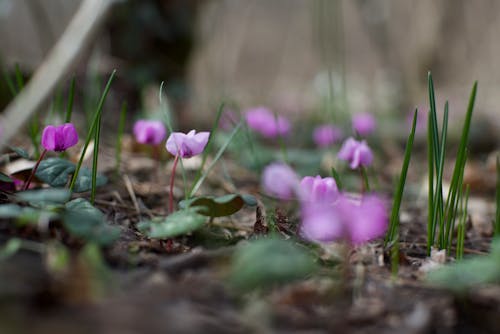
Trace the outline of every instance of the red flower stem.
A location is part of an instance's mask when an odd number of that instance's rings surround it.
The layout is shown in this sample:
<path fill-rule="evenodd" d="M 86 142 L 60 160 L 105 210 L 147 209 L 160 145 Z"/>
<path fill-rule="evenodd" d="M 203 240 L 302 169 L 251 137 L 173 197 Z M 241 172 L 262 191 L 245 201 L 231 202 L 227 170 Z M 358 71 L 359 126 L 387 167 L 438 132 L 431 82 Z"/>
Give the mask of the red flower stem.
<path fill-rule="evenodd" d="M 179 154 L 178 153 L 175 157 L 172 169 L 170 182 L 169 201 L 169 213 L 172 213 L 173 211 L 173 190 L 175 177 L 175 173 L 179 158 Z"/>
<path fill-rule="evenodd" d="M 40 163 L 43 159 L 48 150 L 44 149 L 32 170 L 30 175 L 28 179 L 25 183 L 23 187 L 23 190 L 27 190 L 28 189 L 33 178 Z"/>

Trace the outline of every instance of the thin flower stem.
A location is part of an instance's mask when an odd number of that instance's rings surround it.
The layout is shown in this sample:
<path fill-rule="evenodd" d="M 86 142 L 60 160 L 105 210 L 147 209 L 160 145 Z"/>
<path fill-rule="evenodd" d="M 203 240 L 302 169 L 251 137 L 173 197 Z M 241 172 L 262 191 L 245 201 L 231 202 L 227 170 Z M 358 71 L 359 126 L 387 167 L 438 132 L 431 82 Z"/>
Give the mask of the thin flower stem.
<path fill-rule="evenodd" d="M 33 178 L 40 163 L 43 159 L 47 151 L 45 148 L 44 150 L 41 154 L 32 170 L 32 171 L 28 179 L 25 183 L 23 187 L 23 190 L 27 190 L 28 189 Z"/>
<path fill-rule="evenodd" d="M 370 189 L 370 187 L 367 172 L 364 166 L 360 166 L 360 168 L 359 168 L 362 179 L 361 193 L 368 192 L 372 191 Z"/>
<path fill-rule="evenodd" d="M 175 157 L 172 169 L 170 182 L 169 197 L 169 213 L 172 213 L 173 211 L 173 190 L 175 178 L 175 173 L 176 169 L 179 159 L 179 155 L 178 153 Z"/>

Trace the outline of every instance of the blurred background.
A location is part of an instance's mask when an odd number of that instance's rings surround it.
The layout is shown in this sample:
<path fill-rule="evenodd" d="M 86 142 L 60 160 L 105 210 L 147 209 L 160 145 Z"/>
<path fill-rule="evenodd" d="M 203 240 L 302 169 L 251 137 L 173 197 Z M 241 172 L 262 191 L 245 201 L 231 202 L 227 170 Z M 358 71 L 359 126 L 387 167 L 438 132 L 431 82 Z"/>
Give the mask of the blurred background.
<path fill-rule="evenodd" d="M 334 115 L 368 111 L 402 120 L 416 107 L 427 109 L 427 71 L 432 70 L 437 91 L 439 110 L 443 106 L 445 97 L 450 100 L 451 122 L 462 119 L 473 82 L 478 79 L 477 118 L 483 133 L 498 138 L 500 127 L 500 113 L 498 109 L 500 82 L 500 45 L 497 34 L 500 30 L 500 2 L 492 0 L 428 0 L 412 1 L 390 0 L 271 0 L 131 0 L 118 2 L 93 46 L 77 65 L 75 72 L 88 79 L 91 72 L 104 75 L 117 67 L 120 79 L 116 87 L 136 111 L 147 107 L 147 100 L 164 80 L 174 110 L 182 121 L 211 122 L 217 105 L 222 99 L 231 100 L 242 108 L 258 105 L 268 105 L 278 112 L 298 118 L 313 114 L 321 118 L 325 110 L 331 110 Z M 8 73 L 17 63 L 27 77 L 39 66 L 68 23 L 80 4 L 78 0 L 0 0 L 0 65 Z M 5 106 L 11 97 L 1 88 L 0 106 Z"/>

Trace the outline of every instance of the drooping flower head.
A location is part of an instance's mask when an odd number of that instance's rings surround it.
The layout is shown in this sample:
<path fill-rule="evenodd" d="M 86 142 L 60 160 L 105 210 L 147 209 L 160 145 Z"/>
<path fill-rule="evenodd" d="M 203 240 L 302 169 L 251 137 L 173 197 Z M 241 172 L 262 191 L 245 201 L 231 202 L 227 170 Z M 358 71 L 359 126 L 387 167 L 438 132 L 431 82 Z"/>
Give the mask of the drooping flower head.
<path fill-rule="evenodd" d="M 327 177 L 323 178 L 319 175 L 315 177 L 307 176 L 302 179 L 300 183 L 300 198 L 302 201 L 315 202 L 324 202 L 330 204 L 332 204 L 338 195 L 338 189 L 335 180 L 331 177 Z"/>
<path fill-rule="evenodd" d="M 73 124 L 69 123 L 67 123 L 57 126 L 49 125 L 44 128 L 42 135 L 41 144 L 46 150 L 51 151 L 62 152 L 71 147 L 77 144 L 78 140 L 78 135 L 76 130 Z"/>
<path fill-rule="evenodd" d="M 263 170 L 262 177 L 262 186 L 265 192 L 270 195 L 275 196 L 281 199 L 290 199 L 294 197 L 299 183 L 299 179 L 297 175 L 291 167 L 283 163 L 276 162 L 269 165 Z"/>
<path fill-rule="evenodd" d="M 290 122 L 282 116 L 275 116 L 275 114 L 266 107 L 259 107 L 250 109 L 245 112 L 245 119 L 249 127 L 256 132 L 267 138 L 275 138 L 279 136 L 285 136 L 290 132 L 291 128 Z"/>
<path fill-rule="evenodd" d="M 360 166 L 368 166 L 372 163 L 373 159 L 373 154 L 371 150 L 364 140 L 358 141 L 351 137 L 346 139 L 337 155 L 339 159 L 347 161 L 350 163 L 350 169 L 356 169 Z"/>
<path fill-rule="evenodd" d="M 139 120 L 134 123 L 133 131 L 136 141 L 142 144 L 157 145 L 161 143 L 165 139 L 166 135 L 166 129 L 164 125 L 161 121 L 155 120 Z"/>
<path fill-rule="evenodd" d="M 167 140 L 166 144 L 166 148 L 168 152 L 175 156 L 179 155 L 180 157 L 185 158 L 189 158 L 196 155 L 202 153 L 206 145 L 207 145 L 210 134 L 210 132 L 202 132 L 196 133 L 196 130 L 192 130 L 186 134 L 181 132 L 173 132 Z"/>
<path fill-rule="evenodd" d="M 356 133 L 362 136 L 366 136 L 370 134 L 375 130 L 376 126 L 376 122 L 375 118 L 372 114 L 368 113 L 357 113 L 352 117 L 352 121 L 353 129 Z"/>
<path fill-rule="evenodd" d="M 383 236 L 387 229 L 388 223 L 388 218 L 387 209 L 384 200 L 375 194 L 369 194 L 360 199 L 356 199 L 350 198 L 345 195 L 340 195 L 334 204 L 328 204 L 324 202 L 304 202 L 302 206 L 302 222 L 300 228 L 300 234 L 306 239 L 315 242 L 328 242 L 337 241 L 342 239 L 347 241 L 353 245 L 359 245 L 379 237 Z"/>
<path fill-rule="evenodd" d="M 323 125 L 315 128 L 313 132 L 313 139 L 316 145 L 320 147 L 326 147 L 330 145 L 335 143 L 342 138 L 342 132 L 339 128 L 332 125 Z"/>

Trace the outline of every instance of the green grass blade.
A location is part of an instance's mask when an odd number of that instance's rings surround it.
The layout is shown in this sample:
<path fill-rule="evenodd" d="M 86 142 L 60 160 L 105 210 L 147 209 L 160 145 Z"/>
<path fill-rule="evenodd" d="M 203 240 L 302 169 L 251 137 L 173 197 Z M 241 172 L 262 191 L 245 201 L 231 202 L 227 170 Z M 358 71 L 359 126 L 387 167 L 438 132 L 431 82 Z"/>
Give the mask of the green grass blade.
<path fill-rule="evenodd" d="M 497 155 L 496 160 L 496 205 L 495 226 L 495 236 L 499 237 L 500 233 L 500 155 Z"/>
<path fill-rule="evenodd" d="M 333 179 L 334 177 L 337 187 L 338 191 L 342 191 L 343 189 L 343 184 L 341 180 L 341 178 L 339 174 L 333 166 L 331 169 L 331 172 Z"/>
<path fill-rule="evenodd" d="M 193 187 L 191 192 L 189 193 L 188 198 L 191 198 L 198 190 L 203 182 L 210 172 L 222 155 L 231 142 L 233 138 L 239 131 L 244 121 L 240 121 L 236 127 L 234 128 L 229 137 L 219 150 L 213 160 L 208 167 L 203 173 L 199 180 L 196 183 Z"/>
<path fill-rule="evenodd" d="M 127 112 L 127 104 L 125 100 L 122 104 L 121 109 L 120 116 L 117 133 L 117 139 L 115 151 L 115 163 L 116 173 L 118 174 L 121 163 L 122 143 L 123 135 L 125 127 L 125 124 Z"/>
<path fill-rule="evenodd" d="M 396 239 L 399 226 L 399 214 L 408 170 L 411 158 L 412 151 L 415 134 L 417 120 L 418 110 L 415 110 L 410 134 L 408 138 L 405 150 L 403 163 L 393 202 L 390 220 L 389 228 L 389 232 L 386 237 L 386 244 L 389 242 L 399 242 Z"/>
<path fill-rule="evenodd" d="M 89 144 L 99 123 L 100 115 L 103 109 L 104 103 L 108 94 L 116 73 L 114 69 L 110 76 L 102 94 L 97 108 L 94 114 L 92 122 L 88 133 L 86 139 L 80 158 L 76 166 L 76 168 L 70 183 L 69 190 L 73 191 L 74 186 L 83 162 L 84 157 Z"/>
<path fill-rule="evenodd" d="M 24 88 L 24 80 L 22 72 L 20 69 L 20 68 L 19 64 L 16 64 L 15 67 L 15 75 L 17 87 L 17 91 L 19 92 L 20 91 Z"/>
<path fill-rule="evenodd" d="M 190 198 L 194 187 L 200 178 L 206 162 L 208 155 L 211 150 L 213 143 L 213 141 L 217 133 L 219 127 L 219 123 L 224 109 L 225 104 L 223 101 L 219 106 L 214 124 L 211 130 L 208 142 L 202 156 L 202 162 L 198 170 L 191 187 L 188 193 L 188 198 Z"/>
<path fill-rule="evenodd" d="M 92 163 L 91 186 L 91 191 L 90 201 L 93 205 L 95 201 L 97 183 L 97 175 L 98 161 L 98 157 L 100 138 L 101 122 L 102 116 L 102 112 L 100 112 L 98 118 L 97 124 L 94 133 L 94 141 L 93 158 Z"/>
<path fill-rule="evenodd" d="M 431 112 L 429 112 L 428 117 L 427 142 L 428 164 L 428 218 L 427 235 L 427 255 L 430 256 L 432 244 L 433 246 L 435 239 L 434 210 L 433 211 L 434 206 L 434 150 L 433 137 L 431 128 L 432 118 Z"/>
<path fill-rule="evenodd" d="M 76 79 L 77 78 L 73 77 L 70 84 L 69 94 L 68 98 L 66 111 L 65 118 L 65 123 L 67 123 L 71 122 L 73 108 L 74 98 L 75 89 Z"/>
<path fill-rule="evenodd" d="M 443 206 L 442 189 L 444 166 L 445 155 L 446 149 L 447 135 L 448 119 L 448 102 L 446 102 L 445 107 L 445 111 L 443 116 L 443 120 L 441 138 L 441 143 L 439 159 L 436 180 L 436 187 L 434 197 L 434 204 L 433 211 L 434 215 L 433 219 L 434 223 L 433 222 L 434 226 L 438 225 L 439 229 L 439 245 L 441 248 L 445 247 L 445 230 L 443 212 Z"/>
<path fill-rule="evenodd" d="M 13 98 L 18 94 L 18 92 L 13 80 L 12 79 L 7 72 L 4 72 L 3 74 L 4 80 Z"/>

